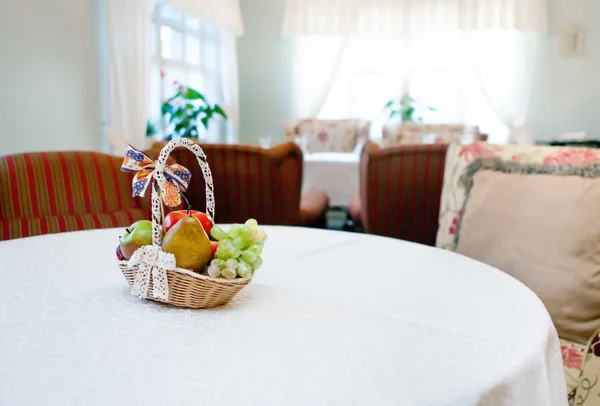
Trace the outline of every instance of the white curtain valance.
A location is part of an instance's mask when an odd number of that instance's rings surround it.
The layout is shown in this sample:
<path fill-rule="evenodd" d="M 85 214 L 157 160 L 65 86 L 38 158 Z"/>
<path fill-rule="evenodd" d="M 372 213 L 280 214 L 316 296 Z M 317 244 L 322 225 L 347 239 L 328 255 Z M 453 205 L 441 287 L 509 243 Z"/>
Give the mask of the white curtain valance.
<path fill-rule="evenodd" d="M 547 30 L 547 0 L 286 0 L 283 31 L 283 37 L 293 37 L 307 35 L 347 34 L 388 35 L 402 35 L 413 32 L 433 32 L 453 30 L 469 31 L 484 30 L 514 30 L 543 33 Z"/>
<path fill-rule="evenodd" d="M 243 25 L 239 2 L 239 0 L 219 0 L 215 1 L 203 0 L 164 0 L 172 5 L 182 11 L 192 13 L 202 20 L 216 24 L 221 28 L 231 32 L 238 36 L 243 34 Z"/>

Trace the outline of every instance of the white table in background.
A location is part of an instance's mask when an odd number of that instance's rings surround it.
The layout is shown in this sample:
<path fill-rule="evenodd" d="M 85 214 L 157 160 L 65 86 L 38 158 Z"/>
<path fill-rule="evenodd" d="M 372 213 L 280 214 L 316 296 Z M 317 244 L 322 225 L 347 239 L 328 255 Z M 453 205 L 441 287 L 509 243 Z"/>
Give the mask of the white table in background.
<path fill-rule="evenodd" d="M 304 155 L 303 193 L 313 189 L 320 189 L 326 192 L 330 198 L 330 205 L 335 207 L 344 206 L 349 206 L 352 195 L 359 189 L 359 168 L 360 156 L 356 153 L 313 153 Z"/>
<path fill-rule="evenodd" d="M 559 342 L 550 318 L 540 300 L 522 284 L 497 270 L 454 253 L 391 239 L 359 234 L 299 228 L 265 227 L 269 235 L 264 254 L 265 263 L 253 282 L 227 306 L 207 311 L 178 309 L 133 297 L 113 258 L 115 245 L 122 230 L 114 229 L 50 235 L 0 243 L 0 405 L 326 405 L 565 406 L 566 396 Z"/>

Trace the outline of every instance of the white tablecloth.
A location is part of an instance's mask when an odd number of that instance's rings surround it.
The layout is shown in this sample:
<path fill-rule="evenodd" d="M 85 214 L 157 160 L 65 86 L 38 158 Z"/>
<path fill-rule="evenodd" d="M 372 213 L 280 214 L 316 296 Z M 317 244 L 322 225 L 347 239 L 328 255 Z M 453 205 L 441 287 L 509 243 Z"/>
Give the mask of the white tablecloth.
<path fill-rule="evenodd" d="M 31 238 L 0 243 L 0 405 L 18 405 L 418 405 L 565 406 L 566 398 L 558 338 L 544 307 L 535 295 L 519 282 L 490 267 L 449 252 L 380 237 L 319 230 L 269 227 L 264 266 L 249 286 L 227 307 L 206 311 L 183 310 L 134 298 L 115 264 L 113 253 L 120 230 L 110 229 Z"/>
<path fill-rule="evenodd" d="M 349 206 L 352 195 L 359 189 L 359 166 L 360 156 L 356 153 L 314 153 L 305 155 L 304 162 L 303 193 L 313 189 L 320 189 L 326 192 L 330 198 L 330 204 L 333 206 Z"/>

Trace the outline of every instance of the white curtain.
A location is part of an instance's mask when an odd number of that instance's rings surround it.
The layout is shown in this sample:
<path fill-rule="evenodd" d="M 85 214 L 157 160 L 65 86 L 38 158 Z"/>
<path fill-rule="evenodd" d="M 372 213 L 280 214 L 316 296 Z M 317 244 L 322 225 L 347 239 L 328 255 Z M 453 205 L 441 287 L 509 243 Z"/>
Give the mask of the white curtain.
<path fill-rule="evenodd" d="M 213 23 L 221 28 L 231 32 L 236 35 L 243 35 L 243 26 L 241 13 L 239 4 L 239 0 L 163 0 L 170 3 L 175 7 L 182 11 L 193 14 L 204 21 Z"/>
<path fill-rule="evenodd" d="M 150 38 L 150 5 L 148 0 L 106 0 L 107 32 L 108 42 L 111 110 L 108 131 L 108 137 L 114 153 L 123 154 L 129 144 L 137 148 L 145 148 L 146 125 L 148 117 L 147 104 L 147 96 L 149 92 L 149 51 L 148 42 Z"/>
<path fill-rule="evenodd" d="M 529 120 L 529 109 L 532 89 L 536 50 L 540 37 L 539 33 L 516 31 L 491 31 L 487 32 L 470 32 L 466 36 L 468 54 L 484 94 L 498 117 L 509 129 L 509 143 L 528 144 L 533 143 Z"/>
<path fill-rule="evenodd" d="M 338 74 L 349 42 L 349 36 L 336 36 L 316 37 L 299 38 L 294 45 L 294 66 L 293 76 L 295 92 L 293 110 L 296 117 L 317 117 L 323 108 Z"/>
<path fill-rule="evenodd" d="M 547 0 L 287 0 L 284 17 L 283 36 L 292 37 L 301 35 L 354 34 L 395 35 L 418 31 L 473 30 L 517 30 L 542 32 L 546 30 L 547 23 L 546 4 Z"/>
<path fill-rule="evenodd" d="M 221 44 L 223 48 L 221 55 L 221 66 L 223 70 L 223 107 L 228 116 L 228 126 L 226 138 L 226 142 L 231 143 L 239 143 L 239 84 L 237 54 L 237 40 L 236 35 L 229 31 L 222 31 L 221 36 Z"/>

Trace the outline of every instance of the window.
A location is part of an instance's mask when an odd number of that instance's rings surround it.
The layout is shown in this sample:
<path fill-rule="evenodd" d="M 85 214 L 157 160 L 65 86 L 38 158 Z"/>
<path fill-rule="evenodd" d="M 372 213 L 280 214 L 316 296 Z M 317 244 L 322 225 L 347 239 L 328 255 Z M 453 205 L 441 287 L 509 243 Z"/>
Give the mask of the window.
<path fill-rule="evenodd" d="M 224 79 L 220 70 L 221 56 L 220 35 L 219 30 L 216 26 L 180 12 L 168 4 L 164 4 L 154 0 L 152 9 L 151 48 L 152 62 L 150 75 L 151 79 L 150 104 L 149 109 L 152 121 L 160 123 L 161 128 L 165 128 L 165 124 L 162 120 L 160 109 L 161 103 L 175 93 L 177 83 L 191 87 L 203 93 L 211 104 L 217 103 L 223 105 L 224 93 Z M 215 118 L 210 123 L 208 131 L 203 135 L 208 142 L 224 142 L 228 139 L 229 127 L 226 121 Z M 202 126 L 198 129 L 202 135 Z"/>
<path fill-rule="evenodd" d="M 307 37 L 295 40 L 294 57 L 294 84 L 295 108 L 297 115 L 308 116 L 318 113 L 318 117 L 324 119 L 357 118 L 373 120 L 372 136 L 377 137 L 381 132 L 381 126 L 386 119 L 382 106 L 392 98 L 407 92 L 424 106 L 417 114 L 427 123 L 479 125 L 481 132 L 488 134 L 490 142 L 505 142 L 508 137 L 508 129 L 496 116 L 484 95 L 468 60 L 463 35 L 457 32 L 437 36 L 422 37 L 414 36 L 406 41 L 365 37 L 332 37 L 328 39 L 321 37 Z M 433 107 L 436 111 L 430 111 L 426 107 Z"/>

